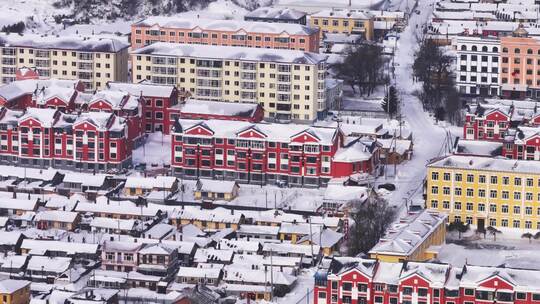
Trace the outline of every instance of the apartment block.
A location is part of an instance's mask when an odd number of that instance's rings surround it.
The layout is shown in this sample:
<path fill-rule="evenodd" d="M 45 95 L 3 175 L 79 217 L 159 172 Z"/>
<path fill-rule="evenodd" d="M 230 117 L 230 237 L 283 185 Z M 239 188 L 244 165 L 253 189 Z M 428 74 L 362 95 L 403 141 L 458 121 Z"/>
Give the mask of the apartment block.
<path fill-rule="evenodd" d="M 540 295 L 537 282 L 540 278 L 539 270 L 512 268 L 501 266 L 483 266 L 465 265 L 461 267 L 438 263 L 400 262 L 386 262 L 368 259 L 345 257 L 336 257 L 328 263 L 328 269 L 321 269 L 315 274 L 314 297 L 313 304 L 343 304 L 347 303 L 356 304 L 371 303 L 390 304 L 431 303 L 435 304 L 440 303 L 450 304 L 455 303 L 502 303 L 531 304 L 540 302 Z"/>
<path fill-rule="evenodd" d="M 80 79 L 88 91 L 103 88 L 108 81 L 128 81 L 128 62 L 129 56 L 128 49 L 129 45 L 115 39 L 107 38 L 87 38 L 76 36 L 59 37 L 53 36 L 2 34 L 0 38 L 0 60 L 1 64 L 0 74 L 1 82 L 5 84 L 16 80 L 16 74 L 18 69 L 26 67 L 36 67 L 35 71 L 42 77 L 47 78 L 51 77 L 70 80 Z"/>
<path fill-rule="evenodd" d="M 216 45 L 225 46 L 238 46 L 260 48 L 290 49 L 303 51 L 318 52 L 319 48 L 319 33 L 318 29 L 296 24 L 238 21 L 240 20 L 218 20 L 197 18 L 185 19 L 174 17 L 150 17 L 131 25 L 131 41 L 133 50 L 158 42 Z"/>
<path fill-rule="evenodd" d="M 147 80 L 156 84 L 169 84 L 184 88 L 196 99 L 248 103 L 259 103 L 265 111 L 265 119 L 286 122 L 312 122 L 318 117 L 325 117 L 326 107 L 325 85 L 326 73 L 326 56 L 313 53 L 291 50 L 273 50 L 242 47 L 199 45 L 178 44 L 159 42 L 132 52 L 133 82 Z"/>
<path fill-rule="evenodd" d="M 514 99 L 529 97 L 534 98 L 540 97 L 540 63 L 540 40 L 536 37 L 529 37 L 527 32 L 524 28 L 520 27 L 514 31 L 512 36 L 502 37 L 501 40 L 501 80 L 502 96 Z"/>
<path fill-rule="evenodd" d="M 451 155 L 435 161 L 428 165 L 426 194 L 427 198 L 426 203 L 429 209 L 447 213 L 450 221 L 462 221 L 476 226 L 481 230 L 489 226 L 526 230 L 540 230 L 540 163 L 523 160 L 497 159 L 489 157 L 481 157 L 458 155 Z"/>
<path fill-rule="evenodd" d="M 458 36 L 454 43 L 457 50 L 457 56 L 456 65 L 458 69 L 456 73 L 456 84 L 460 93 L 476 96 L 498 96 L 500 93 L 499 74 L 500 70 L 500 40 L 493 38 L 487 38 L 463 36 Z"/>
<path fill-rule="evenodd" d="M 329 10 L 323 10 L 311 15 L 309 19 L 310 26 L 320 29 L 321 38 L 324 33 L 356 34 L 362 35 L 362 37 L 367 40 L 374 40 L 374 17 L 370 12 L 359 10 L 337 9 L 331 9 Z"/>

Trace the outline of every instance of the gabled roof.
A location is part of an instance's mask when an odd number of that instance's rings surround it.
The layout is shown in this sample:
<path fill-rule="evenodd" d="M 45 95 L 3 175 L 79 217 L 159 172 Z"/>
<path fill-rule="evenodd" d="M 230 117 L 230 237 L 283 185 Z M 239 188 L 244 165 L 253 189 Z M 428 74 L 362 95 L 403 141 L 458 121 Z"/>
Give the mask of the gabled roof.
<path fill-rule="evenodd" d="M 318 127 L 312 126 L 306 129 L 306 125 L 296 124 L 258 123 L 253 123 L 242 121 L 216 120 L 212 119 L 201 122 L 200 120 L 178 119 L 178 126 L 182 129 L 184 134 L 197 126 L 202 126 L 207 129 L 212 131 L 215 137 L 236 139 L 239 133 L 254 127 L 261 133 L 266 135 L 265 141 L 290 142 L 291 138 L 309 129 L 310 134 L 315 135 L 319 140 L 319 144 L 326 145 L 332 145 L 339 131 L 336 127 Z M 174 132 L 178 132 L 176 128 Z"/>

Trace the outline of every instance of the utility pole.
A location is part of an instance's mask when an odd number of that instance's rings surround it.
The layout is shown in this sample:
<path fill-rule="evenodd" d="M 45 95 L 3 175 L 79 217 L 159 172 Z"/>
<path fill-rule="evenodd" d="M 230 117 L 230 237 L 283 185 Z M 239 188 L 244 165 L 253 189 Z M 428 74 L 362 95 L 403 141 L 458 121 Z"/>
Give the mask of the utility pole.
<path fill-rule="evenodd" d="M 309 216 L 308 220 L 309 224 L 310 238 L 310 245 L 311 249 L 312 263 L 313 264 L 314 259 L 313 242 L 312 224 L 311 220 L 311 216 Z"/>
<path fill-rule="evenodd" d="M 273 284 L 273 249 L 274 248 L 270 247 L 270 273 L 271 285 L 270 302 L 274 301 L 273 300 L 274 293 Z"/>

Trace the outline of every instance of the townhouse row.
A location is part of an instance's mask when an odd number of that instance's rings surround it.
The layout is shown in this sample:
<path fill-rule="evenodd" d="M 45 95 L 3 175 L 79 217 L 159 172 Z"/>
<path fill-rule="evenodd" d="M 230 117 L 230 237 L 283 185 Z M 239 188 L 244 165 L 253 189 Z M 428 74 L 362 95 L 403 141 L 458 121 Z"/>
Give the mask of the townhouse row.
<path fill-rule="evenodd" d="M 395 304 L 400 303 L 431 303 L 442 304 L 465 303 L 491 303 L 496 302 L 528 304 L 540 302 L 540 290 L 536 283 L 540 278 L 540 272 L 536 270 L 508 268 L 501 266 L 493 266 L 489 267 L 468 265 L 457 267 L 447 264 L 408 262 L 383 262 L 375 260 L 346 257 L 337 257 L 322 265 L 327 266 L 315 273 L 314 296 L 313 304 L 346 303 L 356 304 L 365 303 Z"/>
<path fill-rule="evenodd" d="M 208 178 L 231 179 L 243 182 L 258 184 L 281 182 L 296 185 L 318 186 L 324 185 L 333 177 L 343 177 L 364 173 L 373 174 L 378 172 L 380 147 L 376 139 L 358 138 L 346 143 L 344 141 L 344 135 L 338 127 L 308 127 L 304 125 L 288 124 L 253 123 L 241 121 L 231 121 L 209 120 L 203 121 L 180 119 L 174 127 L 171 149 L 172 156 L 171 165 L 174 173 L 187 178 Z"/>

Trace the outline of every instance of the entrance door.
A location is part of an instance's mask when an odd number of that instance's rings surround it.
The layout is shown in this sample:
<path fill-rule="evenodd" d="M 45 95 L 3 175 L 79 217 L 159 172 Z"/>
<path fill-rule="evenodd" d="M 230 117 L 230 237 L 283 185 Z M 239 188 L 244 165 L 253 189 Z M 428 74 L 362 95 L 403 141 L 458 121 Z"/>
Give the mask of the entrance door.
<path fill-rule="evenodd" d="M 477 219 L 477 227 L 478 231 L 484 231 L 485 229 L 485 219 L 481 218 Z"/>

